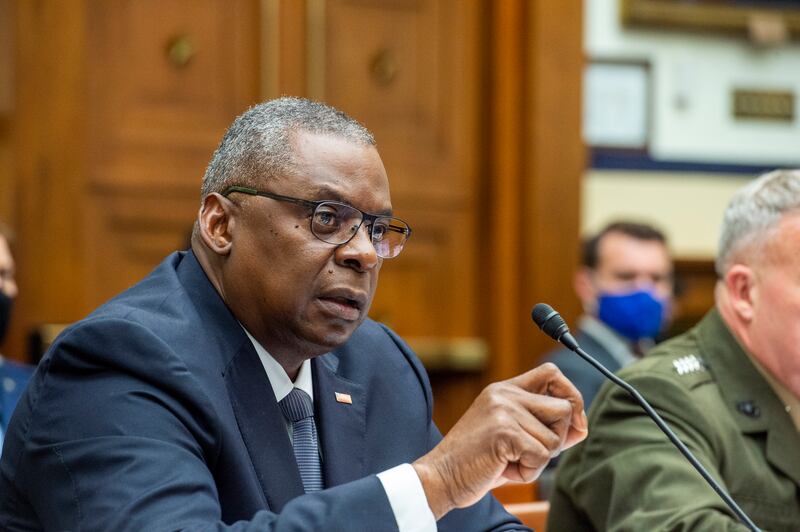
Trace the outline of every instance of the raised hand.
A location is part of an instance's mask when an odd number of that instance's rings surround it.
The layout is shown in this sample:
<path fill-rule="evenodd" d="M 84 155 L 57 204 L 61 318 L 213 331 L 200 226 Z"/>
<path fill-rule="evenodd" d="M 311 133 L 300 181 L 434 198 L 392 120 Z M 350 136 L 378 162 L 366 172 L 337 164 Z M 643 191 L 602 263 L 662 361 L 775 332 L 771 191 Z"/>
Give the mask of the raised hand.
<path fill-rule="evenodd" d="M 465 507 L 475 503 L 490 490 L 509 481 L 530 482 L 536 479 L 549 461 L 563 450 L 583 440 L 587 435 L 587 422 L 580 393 L 555 365 L 547 363 L 514 378 L 489 385 L 479 395 L 467 411 L 436 447 L 412 464 L 420 478 L 431 509 L 437 519 L 454 508 Z"/>

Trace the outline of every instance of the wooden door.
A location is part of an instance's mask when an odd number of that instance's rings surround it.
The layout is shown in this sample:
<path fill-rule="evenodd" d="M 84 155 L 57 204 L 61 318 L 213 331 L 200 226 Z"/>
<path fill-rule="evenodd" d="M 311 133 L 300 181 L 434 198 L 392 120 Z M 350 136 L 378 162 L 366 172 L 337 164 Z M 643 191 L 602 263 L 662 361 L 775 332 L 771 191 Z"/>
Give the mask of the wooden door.
<path fill-rule="evenodd" d="M 15 163 L 14 188 L 17 201 L 14 223 L 19 236 L 16 251 L 19 274 L 20 294 L 10 351 L 22 353 L 26 334 L 40 323 L 68 323 L 79 319 L 102 302 L 142 278 L 171 251 L 184 248 L 199 204 L 199 188 L 206 165 L 221 136 L 233 118 L 259 99 L 259 13 L 257 0 L 67 0 L 58 2 L 17 2 L 16 107 L 13 117 Z"/>

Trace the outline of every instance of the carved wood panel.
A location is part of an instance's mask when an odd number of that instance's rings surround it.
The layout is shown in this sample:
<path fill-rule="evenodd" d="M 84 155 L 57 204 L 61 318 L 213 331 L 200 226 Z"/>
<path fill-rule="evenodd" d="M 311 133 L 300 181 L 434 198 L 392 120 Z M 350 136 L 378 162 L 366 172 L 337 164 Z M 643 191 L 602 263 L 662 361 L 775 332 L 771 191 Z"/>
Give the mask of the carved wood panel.
<path fill-rule="evenodd" d="M 92 301 L 102 301 L 143 276 L 172 250 L 186 247 L 188 235 L 199 205 L 199 188 L 207 162 L 229 123 L 258 97 L 258 4 L 252 1 L 198 0 L 128 0 L 93 4 L 88 24 L 90 117 L 90 169 L 86 191 L 88 210 L 98 223 L 92 225 L 88 248 Z"/>
<path fill-rule="evenodd" d="M 116 293 L 140 279 L 172 250 L 184 248 L 199 202 L 199 190 L 204 169 L 221 136 L 233 118 L 259 98 L 259 0 L 66 0 L 58 2 L 17 2 L 18 112 L 13 119 L 17 137 L 15 153 L 19 202 L 14 225 L 19 229 L 20 296 L 11 350 L 20 353 L 25 349 L 25 334 L 39 323 L 75 321 Z"/>

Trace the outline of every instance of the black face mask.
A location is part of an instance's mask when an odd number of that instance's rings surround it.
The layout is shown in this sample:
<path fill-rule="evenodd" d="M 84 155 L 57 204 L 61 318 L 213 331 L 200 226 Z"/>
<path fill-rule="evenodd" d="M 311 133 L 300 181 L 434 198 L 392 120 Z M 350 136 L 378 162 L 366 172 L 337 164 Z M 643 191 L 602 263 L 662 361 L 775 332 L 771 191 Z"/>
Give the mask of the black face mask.
<path fill-rule="evenodd" d="M 13 304 L 13 299 L 2 292 L 0 292 L 0 345 L 4 341 L 10 321 Z"/>

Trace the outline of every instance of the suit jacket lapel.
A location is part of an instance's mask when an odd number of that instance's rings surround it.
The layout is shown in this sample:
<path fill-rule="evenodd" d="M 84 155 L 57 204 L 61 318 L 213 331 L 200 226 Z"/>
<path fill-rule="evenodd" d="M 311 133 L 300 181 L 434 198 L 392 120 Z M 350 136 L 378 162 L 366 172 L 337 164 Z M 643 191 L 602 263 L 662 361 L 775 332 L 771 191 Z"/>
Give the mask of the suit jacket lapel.
<path fill-rule="evenodd" d="M 182 260 L 178 274 L 205 327 L 215 334 L 219 345 L 208 347 L 209 352 L 217 353 L 228 393 L 240 431 L 270 509 L 278 513 L 288 501 L 304 493 L 302 483 L 284 420 L 265 371 L 254 348 L 236 320 L 212 286 L 193 254 L 189 252 L 176 256 Z M 326 486 L 330 487 L 361 478 L 365 475 L 366 392 L 362 386 L 337 375 L 339 356 L 345 356 L 346 347 L 337 351 L 311 360 L 314 385 L 315 416 L 322 449 L 323 471 Z M 351 395 L 352 404 L 338 403 L 335 396 L 336 392 Z"/>
<path fill-rule="evenodd" d="M 362 386 L 337 375 L 338 360 L 334 353 L 312 359 L 312 367 L 314 383 L 314 394 L 315 416 L 322 448 L 322 465 L 326 487 L 331 487 L 362 478 L 366 474 L 365 453 L 366 407 L 366 394 Z M 349 395 L 353 404 L 336 401 L 336 393 Z"/>
<path fill-rule="evenodd" d="M 255 350 L 240 325 L 212 285 L 192 252 L 178 253 L 175 260 L 180 260 L 177 272 L 181 283 L 192 300 L 201 322 L 217 344 L 204 346 L 209 355 L 209 364 L 217 364 L 221 371 L 238 426 L 263 492 L 266 503 L 272 511 L 279 512 L 289 500 L 304 493 L 301 480 L 283 416 L 278 406 L 268 378 Z"/>
<path fill-rule="evenodd" d="M 276 400 L 268 378 L 252 344 L 247 340 L 225 370 L 224 377 L 239 428 L 269 506 L 272 511 L 279 512 L 287 502 L 296 497 L 302 495 L 304 491 L 284 419 Z"/>

